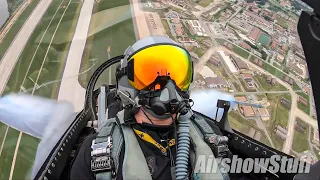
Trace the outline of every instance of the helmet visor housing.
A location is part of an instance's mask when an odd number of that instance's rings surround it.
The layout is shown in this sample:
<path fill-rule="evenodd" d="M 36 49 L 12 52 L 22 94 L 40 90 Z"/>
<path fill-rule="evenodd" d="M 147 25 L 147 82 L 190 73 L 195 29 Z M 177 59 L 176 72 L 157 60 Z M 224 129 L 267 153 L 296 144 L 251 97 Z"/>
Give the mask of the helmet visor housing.
<path fill-rule="evenodd" d="M 148 47 L 138 51 L 129 58 L 127 68 L 128 78 L 131 85 L 138 90 L 144 89 L 151 85 L 157 78 L 159 76 L 167 76 L 174 80 L 178 88 L 182 91 L 187 91 L 192 81 L 193 75 L 193 68 L 189 53 L 184 49 L 175 45 L 166 44 L 164 45 L 156 45 Z"/>

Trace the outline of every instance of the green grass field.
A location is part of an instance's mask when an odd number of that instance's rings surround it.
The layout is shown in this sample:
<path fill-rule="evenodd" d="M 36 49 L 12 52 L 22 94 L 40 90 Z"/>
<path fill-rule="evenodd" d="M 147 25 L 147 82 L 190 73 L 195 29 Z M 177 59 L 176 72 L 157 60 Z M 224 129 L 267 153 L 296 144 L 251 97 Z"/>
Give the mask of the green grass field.
<path fill-rule="evenodd" d="M 233 110 L 233 111 L 230 112 L 228 118 L 231 127 L 236 130 L 246 135 L 247 135 L 250 128 L 251 127 L 255 129 L 257 132 L 258 128 L 255 121 L 253 120 L 247 120 L 240 116 L 238 112 Z M 261 135 L 260 142 L 268 146 L 271 146 L 269 141 L 267 139 L 265 135 L 262 131 L 260 131 Z"/>
<path fill-rule="evenodd" d="M 275 84 L 275 86 L 274 86 L 267 82 L 267 76 L 265 75 L 258 75 L 254 76 L 260 84 L 262 86 L 263 90 L 268 91 L 286 91 L 287 89 L 279 83 L 277 81 Z"/>
<path fill-rule="evenodd" d="M 273 66 L 274 66 L 278 68 L 278 69 L 282 69 L 282 66 L 275 62 L 274 61 Z"/>
<path fill-rule="evenodd" d="M 204 48 L 201 47 L 199 48 L 196 47 L 192 49 L 193 52 L 198 55 L 199 58 L 201 58 L 205 53 L 206 52 Z"/>
<path fill-rule="evenodd" d="M 5 37 L 3 39 L 0 44 L 0 61 L 12 42 L 16 35 L 19 31 L 29 16 L 40 0 L 32 0 L 31 2 L 22 13 L 10 29 L 7 33 Z"/>
<path fill-rule="evenodd" d="M 226 42 L 226 40 L 218 38 L 215 38 L 216 41 L 221 45 L 225 44 L 223 43 Z"/>
<path fill-rule="evenodd" d="M 31 94 L 35 84 L 30 80 L 36 81 L 40 85 L 52 81 L 61 79 L 62 74 L 68 51 L 74 33 L 80 10 L 82 4 L 74 0 L 68 1 L 70 0 L 57 0 L 52 2 L 48 9 L 34 31 L 26 45 L 8 82 L 9 92 L 19 92 L 21 84 Z M 26 178 L 30 169 L 32 166 L 39 140 L 29 136 L 30 135 L 23 134 L 20 142 L 13 174 L 13 178 L 18 179 Z M 34 91 L 34 95 L 50 98 L 56 98 L 57 92 L 60 82 L 57 81 Z M 7 133 L 10 140 L 6 140 L 6 142 L 18 138 L 18 133 L 12 134 Z M 0 158 L 4 158 L 11 159 L 12 154 L 8 153 L 6 154 L 2 154 Z M 15 145 L 12 145 L 7 148 L 13 154 L 15 150 Z M 11 169 L 11 162 L 3 165 Z"/>
<path fill-rule="evenodd" d="M 232 48 L 235 53 L 244 58 L 247 59 L 249 55 L 249 53 L 245 50 L 241 48 L 236 45 L 233 45 L 233 48 Z"/>
<path fill-rule="evenodd" d="M 0 139 L 0 147 L 2 142 L 3 141 L 5 132 L 7 127 L 5 124 L 1 123 L 0 124 L 0 136 L 1 134 Z"/>
<path fill-rule="evenodd" d="M 4 144 L 2 152 L 0 158 L 0 179 L 9 179 L 10 172 L 15 149 L 19 133 L 20 132 L 14 129 L 10 128 L 9 128 L 7 136 L 4 142 Z M 28 167 L 24 167 L 22 168 L 26 168 Z"/>
<path fill-rule="evenodd" d="M 250 124 L 246 121 L 249 121 L 241 117 L 238 113 L 239 112 L 237 112 L 233 110 L 233 111 L 230 112 L 228 118 L 229 118 L 230 126 L 234 129 L 245 134 L 248 133 L 250 126 Z"/>
<path fill-rule="evenodd" d="M 168 20 L 161 19 L 161 21 L 166 31 L 166 34 L 170 37 L 168 38 L 174 39 L 174 38 L 171 33 L 169 25 L 167 21 Z"/>
<path fill-rule="evenodd" d="M 264 33 L 262 33 L 259 37 L 258 41 L 262 44 L 262 45 L 267 46 L 270 44 L 271 38 L 270 36 Z"/>
<path fill-rule="evenodd" d="M 76 23 L 78 16 L 74 16 L 80 11 L 78 10 L 79 3 L 70 3 L 70 4 L 63 17 L 62 16 L 65 9 L 59 7 L 62 0 L 57 0 L 50 5 L 47 12 L 46 12 L 31 36 L 16 65 L 9 80 L 7 86 L 10 88 L 6 91 L 15 92 L 19 92 L 21 85 L 31 93 L 34 87 L 34 83 L 38 78 L 37 84 L 40 85 L 52 81 L 61 79 L 63 69 L 66 57 L 75 28 L 74 24 Z M 60 83 L 53 83 L 36 90 L 34 94 L 50 98 L 52 98 L 53 91 L 57 88 L 53 88 Z M 68 0 L 64 0 L 61 6 L 67 6 L 69 1 Z M 61 21 L 57 31 L 56 29 L 60 19 Z M 59 10 L 54 17 L 54 15 L 57 9 Z M 52 42 L 50 48 L 49 45 L 52 38 Z M 54 30 L 57 33 L 53 36 Z M 41 73 L 39 71 L 42 65 Z M 61 41 L 62 38 L 65 41 Z"/>
<path fill-rule="evenodd" d="M 270 73 L 281 79 L 283 79 L 284 74 L 282 74 L 284 73 L 280 71 L 274 67 L 269 64 L 265 62 L 263 64 L 264 69 Z"/>
<path fill-rule="evenodd" d="M 298 120 L 300 124 L 306 126 L 304 127 L 308 127 L 306 129 L 306 133 L 302 133 L 296 130 L 294 132 L 294 137 L 292 147 L 293 150 L 297 152 L 302 152 L 306 150 L 309 150 L 308 135 L 309 131 L 308 124 L 307 124 L 300 120 Z"/>
<path fill-rule="evenodd" d="M 132 18 L 126 19 L 128 20 L 121 21 L 98 32 L 91 35 L 87 40 L 81 66 L 81 71 L 85 71 L 95 63 L 89 60 L 93 59 L 97 60 L 97 61 L 94 67 L 90 70 L 80 76 L 79 77 L 79 81 L 82 86 L 86 88 L 88 81 L 95 69 L 108 59 L 107 49 L 110 45 L 110 56 L 113 57 L 123 54 L 125 50 L 128 46 L 133 44 L 136 40 L 135 36 L 133 23 Z M 100 13 L 108 13 L 109 9 L 115 7 L 119 7 L 123 5 L 122 12 L 115 12 L 119 15 L 122 13 L 127 13 L 131 14 L 130 11 L 129 0 L 112 0 L 110 1 L 101 1 L 94 6 L 93 14 Z M 101 26 L 101 22 L 93 16 L 91 21 L 89 29 L 89 34 L 96 29 L 95 27 Z M 97 87 L 101 85 L 108 82 L 109 76 L 107 69 L 100 77 L 97 83 Z M 115 66 L 112 67 L 112 75 L 114 75 L 115 71 L 114 72 Z M 115 82 L 115 77 L 111 77 L 112 81 Z M 106 20 L 105 23 L 109 23 Z"/>
<path fill-rule="evenodd" d="M 198 0 L 197 4 L 203 7 L 207 7 L 208 5 L 214 1 L 215 0 L 199 0 L 201 1 Z"/>
<path fill-rule="evenodd" d="M 276 17 L 277 24 L 281 26 L 286 29 L 288 28 L 288 24 L 286 20 L 280 17 Z"/>

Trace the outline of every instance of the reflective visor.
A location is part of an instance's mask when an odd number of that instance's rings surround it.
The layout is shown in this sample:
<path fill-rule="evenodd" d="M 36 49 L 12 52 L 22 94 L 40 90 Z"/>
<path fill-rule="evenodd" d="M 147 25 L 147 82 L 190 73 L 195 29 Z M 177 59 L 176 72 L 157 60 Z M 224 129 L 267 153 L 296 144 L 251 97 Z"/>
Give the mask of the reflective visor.
<path fill-rule="evenodd" d="M 164 76 L 169 75 L 171 79 L 175 81 L 176 85 L 183 91 L 187 91 L 192 81 L 193 71 L 192 63 L 189 55 L 185 50 L 177 46 L 171 45 L 155 45 L 157 46 L 152 46 L 139 51 L 135 54 L 129 59 L 127 69 L 129 82 L 135 89 L 141 90 L 147 87 L 154 82 L 159 75 Z"/>

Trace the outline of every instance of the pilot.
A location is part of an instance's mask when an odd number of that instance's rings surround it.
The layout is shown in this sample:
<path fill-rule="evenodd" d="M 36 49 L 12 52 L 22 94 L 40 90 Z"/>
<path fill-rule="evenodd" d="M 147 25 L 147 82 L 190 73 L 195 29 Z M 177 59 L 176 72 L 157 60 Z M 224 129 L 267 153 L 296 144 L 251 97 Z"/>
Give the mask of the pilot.
<path fill-rule="evenodd" d="M 160 36 L 150 36 L 138 41 L 126 50 L 125 55 L 117 71 L 117 87 L 116 96 L 121 98 L 121 109 L 114 117 L 110 116 L 114 110 L 109 108 L 109 118 L 98 128 L 97 133 L 88 136 L 83 142 L 72 165 L 69 179 L 186 179 L 228 179 L 227 175 L 220 172 L 201 172 L 196 166 L 198 155 L 204 155 L 219 158 L 226 155 L 228 151 L 226 144 L 213 142 L 207 139 L 223 137 L 217 125 L 192 113 L 189 99 L 189 88 L 193 78 L 193 66 L 188 51 L 169 38 Z M 183 131 L 183 122 L 188 124 L 189 131 L 183 135 L 177 131 Z M 188 121 L 181 120 L 184 116 Z M 183 141 L 185 136 L 189 141 Z M 109 107 L 116 107 L 115 103 Z"/>

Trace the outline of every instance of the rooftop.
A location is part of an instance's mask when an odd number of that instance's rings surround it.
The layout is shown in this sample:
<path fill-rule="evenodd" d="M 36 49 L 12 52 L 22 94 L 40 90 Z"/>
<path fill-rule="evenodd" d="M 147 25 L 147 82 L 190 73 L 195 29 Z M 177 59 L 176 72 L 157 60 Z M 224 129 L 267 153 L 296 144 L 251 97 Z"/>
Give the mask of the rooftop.
<path fill-rule="evenodd" d="M 255 112 L 253 108 L 254 107 L 241 105 L 240 108 L 241 108 L 243 112 L 241 113 L 246 117 L 254 117 L 255 116 Z"/>
<path fill-rule="evenodd" d="M 248 100 L 247 99 L 246 96 L 239 96 L 235 97 L 236 100 L 240 102 L 244 102 Z"/>
<path fill-rule="evenodd" d="M 269 117 L 270 116 L 268 110 L 265 108 L 258 108 L 258 113 L 259 111 L 260 116 L 267 117 Z"/>
<path fill-rule="evenodd" d="M 222 78 L 218 77 L 209 77 L 205 78 L 205 81 L 208 86 L 213 85 L 219 85 L 228 86 L 227 82 Z"/>
<path fill-rule="evenodd" d="M 233 61 L 235 65 L 238 69 L 239 70 L 245 70 L 249 69 L 248 65 L 240 59 L 237 57 L 231 54 L 230 55 L 230 56 Z"/>
<path fill-rule="evenodd" d="M 229 70 L 230 70 L 231 73 L 237 73 L 238 71 L 234 64 L 232 62 L 229 56 L 228 56 L 223 52 L 225 51 L 218 51 L 219 55 L 220 55 L 221 59 L 223 59 L 227 65 Z"/>
<path fill-rule="evenodd" d="M 243 77 L 241 78 L 246 79 L 252 79 L 252 75 L 248 73 L 244 73 L 240 75 Z"/>

